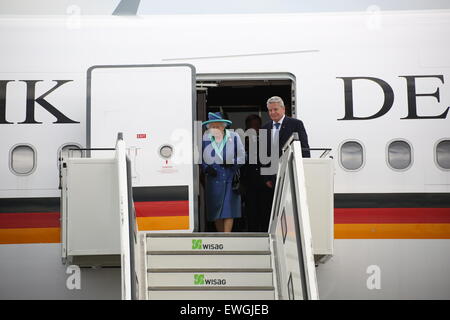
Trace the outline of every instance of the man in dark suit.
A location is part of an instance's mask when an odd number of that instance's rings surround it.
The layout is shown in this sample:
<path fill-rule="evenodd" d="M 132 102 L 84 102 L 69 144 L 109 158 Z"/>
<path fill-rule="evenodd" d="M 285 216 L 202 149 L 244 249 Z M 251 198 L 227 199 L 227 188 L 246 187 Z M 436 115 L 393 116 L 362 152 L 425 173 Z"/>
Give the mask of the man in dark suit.
<path fill-rule="evenodd" d="M 288 117 L 285 114 L 285 108 L 283 100 L 277 96 L 273 96 L 267 100 L 267 108 L 271 121 L 265 124 L 262 128 L 267 130 L 267 143 L 268 155 L 270 155 L 274 152 L 278 152 L 278 157 L 272 155 L 270 159 L 278 159 L 282 154 L 282 149 L 284 145 L 294 132 L 297 132 L 299 136 L 302 148 L 302 156 L 305 158 L 309 158 L 310 154 L 307 134 L 304 126 L 301 120 Z M 276 175 L 265 175 L 263 178 L 265 186 L 270 192 L 271 195 L 265 205 L 269 207 L 268 210 L 264 210 L 265 214 L 262 218 L 265 223 L 264 229 L 267 230 L 270 217 L 270 212 L 276 179 Z M 278 138 L 278 150 L 272 150 L 273 142 Z"/>
<path fill-rule="evenodd" d="M 271 155 L 272 151 L 273 140 L 278 138 L 278 159 L 282 154 L 282 149 L 284 145 L 294 132 L 297 132 L 299 136 L 302 148 L 302 156 L 305 158 L 309 158 L 310 154 L 307 134 L 304 126 L 301 120 L 288 117 L 285 114 L 285 108 L 283 100 L 277 96 L 273 96 L 267 100 L 267 108 L 271 121 L 265 124 L 262 128 L 267 130 L 267 141 L 268 155 Z M 274 187 L 276 175 L 267 175 L 265 179 L 267 187 L 272 188 Z"/>

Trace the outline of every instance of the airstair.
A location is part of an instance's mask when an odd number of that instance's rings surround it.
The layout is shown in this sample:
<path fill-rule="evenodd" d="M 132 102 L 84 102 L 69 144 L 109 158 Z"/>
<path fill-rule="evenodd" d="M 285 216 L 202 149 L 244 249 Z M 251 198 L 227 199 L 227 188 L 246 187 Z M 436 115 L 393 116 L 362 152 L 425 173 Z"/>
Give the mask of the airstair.
<path fill-rule="evenodd" d="M 298 181 L 305 181 L 300 143 L 297 136 L 293 136 L 286 145 L 278 170 L 276 187 L 270 225 L 268 233 L 168 233 L 136 232 L 130 238 L 130 242 L 135 241 L 136 254 L 129 260 L 136 273 L 129 278 L 135 280 L 130 287 L 129 298 L 156 300 L 166 299 L 213 300 L 272 300 L 319 299 L 315 268 L 310 221 L 306 197 L 298 197 L 306 194 L 306 185 Z M 129 222 L 133 225 L 134 215 L 131 213 Z M 125 226 L 123 235 L 130 229 Z"/>
<path fill-rule="evenodd" d="M 320 247 L 314 248 L 305 179 L 304 162 L 302 158 L 300 141 L 294 135 L 286 144 L 278 169 L 276 186 L 268 233 L 219 233 L 138 231 L 133 199 L 131 163 L 121 134 L 119 134 L 115 149 L 112 158 L 67 158 L 62 161 L 61 177 L 62 193 L 62 255 L 64 263 L 101 267 L 114 265 L 112 257 L 117 257 L 115 265 L 122 268 L 122 299 L 160 300 L 164 299 L 203 300 L 277 300 L 319 299 L 315 268 L 315 254 L 323 253 Z M 95 175 L 95 188 L 84 183 Z M 101 237 L 96 228 L 104 227 Z M 93 214 L 97 223 L 92 224 Z"/>

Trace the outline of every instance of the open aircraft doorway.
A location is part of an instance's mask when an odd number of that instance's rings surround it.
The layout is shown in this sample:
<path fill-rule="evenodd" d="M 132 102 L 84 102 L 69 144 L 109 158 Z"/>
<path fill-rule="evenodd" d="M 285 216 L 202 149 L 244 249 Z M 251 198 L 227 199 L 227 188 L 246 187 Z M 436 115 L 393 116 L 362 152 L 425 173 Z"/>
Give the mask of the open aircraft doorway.
<path fill-rule="evenodd" d="M 271 120 L 267 112 L 266 103 L 269 98 L 273 96 L 280 96 L 284 100 L 286 111 L 286 115 L 295 117 L 296 109 L 295 76 L 289 73 L 259 73 L 257 74 L 197 74 L 197 116 L 199 121 L 205 121 L 209 112 L 221 112 L 225 118 L 232 121 L 231 129 L 235 130 L 239 129 L 246 130 L 246 118 L 251 115 L 256 115 L 260 117 L 262 126 Z M 205 194 L 205 177 L 200 174 L 199 211 L 199 231 L 213 232 L 216 231 L 213 223 L 207 222 Z M 242 217 L 234 220 L 233 228 L 233 232 L 249 232 L 248 227 L 246 211 L 246 201 L 245 194 L 241 196 Z"/>

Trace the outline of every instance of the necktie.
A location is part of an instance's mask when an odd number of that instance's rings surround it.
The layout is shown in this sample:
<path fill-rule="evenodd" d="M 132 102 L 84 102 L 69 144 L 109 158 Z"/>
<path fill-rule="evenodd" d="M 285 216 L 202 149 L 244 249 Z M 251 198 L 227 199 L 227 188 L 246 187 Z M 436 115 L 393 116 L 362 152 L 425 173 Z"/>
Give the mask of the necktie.
<path fill-rule="evenodd" d="M 274 138 L 277 137 L 279 134 L 279 128 L 281 124 L 279 123 L 275 123 L 273 124 L 272 135 L 272 139 L 276 139 Z"/>
<path fill-rule="evenodd" d="M 281 123 L 275 123 L 273 124 L 272 135 L 272 148 L 275 147 L 275 142 L 276 140 L 276 145 L 278 145 L 279 141 L 278 142 L 279 136 L 279 130 Z M 277 149 L 276 147 L 275 149 Z"/>

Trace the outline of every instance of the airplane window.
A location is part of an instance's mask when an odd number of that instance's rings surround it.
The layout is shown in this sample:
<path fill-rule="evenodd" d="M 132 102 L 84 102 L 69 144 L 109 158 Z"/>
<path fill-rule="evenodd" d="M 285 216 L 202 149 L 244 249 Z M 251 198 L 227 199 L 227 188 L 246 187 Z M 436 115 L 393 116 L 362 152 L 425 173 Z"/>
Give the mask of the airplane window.
<path fill-rule="evenodd" d="M 31 174 L 35 168 L 36 164 L 36 155 L 35 151 L 31 146 L 25 145 L 18 145 L 11 150 L 10 158 L 10 162 L 11 168 L 14 173 L 18 175 L 24 175 Z"/>
<path fill-rule="evenodd" d="M 348 141 L 341 145 L 340 152 L 340 160 L 341 164 L 345 169 L 350 170 L 357 170 L 361 168 L 364 162 L 364 155 L 363 148 L 361 144 L 355 141 Z"/>
<path fill-rule="evenodd" d="M 387 153 L 387 158 L 389 166 L 393 169 L 398 170 L 403 170 L 407 169 L 411 166 L 412 162 L 412 149 L 408 142 L 399 140 L 390 143 L 388 147 Z"/>
<path fill-rule="evenodd" d="M 436 161 L 439 167 L 443 169 L 450 169 L 450 140 L 442 140 L 437 144 L 436 149 Z"/>

